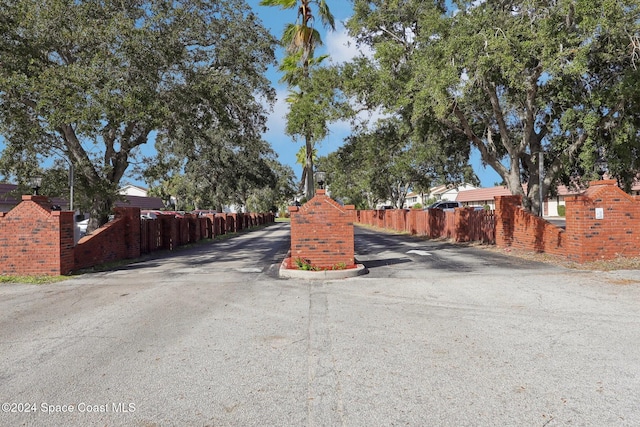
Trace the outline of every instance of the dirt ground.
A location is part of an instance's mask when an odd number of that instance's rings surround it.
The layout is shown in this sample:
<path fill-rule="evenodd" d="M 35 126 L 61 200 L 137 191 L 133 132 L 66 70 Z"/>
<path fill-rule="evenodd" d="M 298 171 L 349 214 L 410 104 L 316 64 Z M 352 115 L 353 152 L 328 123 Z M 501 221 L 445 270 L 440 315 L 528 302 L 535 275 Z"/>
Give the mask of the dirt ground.
<path fill-rule="evenodd" d="M 625 270 L 640 270 L 640 258 L 630 258 L 620 257 L 610 260 L 605 260 L 583 263 L 578 263 L 564 259 L 554 255 L 521 250 L 510 248 L 498 248 L 493 245 L 478 245 L 476 247 L 500 253 L 506 255 L 539 262 L 547 263 L 571 269 L 581 270 L 602 271 Z"/>

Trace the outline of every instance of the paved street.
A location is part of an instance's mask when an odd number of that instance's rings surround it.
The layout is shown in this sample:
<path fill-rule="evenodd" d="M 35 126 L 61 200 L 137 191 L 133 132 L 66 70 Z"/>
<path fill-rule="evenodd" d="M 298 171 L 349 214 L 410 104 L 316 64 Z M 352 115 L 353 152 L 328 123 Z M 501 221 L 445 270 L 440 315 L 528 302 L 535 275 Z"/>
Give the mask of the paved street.
<path fill-rule="evenodd" d="M 368 276 L 332 281 L 279 280 L 276 271 L 288 248 L 289 224 L 279 224 L 209 245 L 193 247 L 162 258 L 135 263 L 110 272 L 87 274 L 49 285 L 0 285 L 0 426 L 541 426 L 640 426 L 640 271 L 586 272 L 521 261 L 490 251 L 356 229 L 356 258 L 370 269 Z"/>

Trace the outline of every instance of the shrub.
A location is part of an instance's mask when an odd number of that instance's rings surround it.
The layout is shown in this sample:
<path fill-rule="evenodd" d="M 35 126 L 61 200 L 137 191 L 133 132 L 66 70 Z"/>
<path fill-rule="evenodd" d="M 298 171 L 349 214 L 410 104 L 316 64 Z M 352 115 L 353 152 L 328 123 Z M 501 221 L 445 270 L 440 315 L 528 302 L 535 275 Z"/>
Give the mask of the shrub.
<path fill-rule="evenodd" d="M 566 213 L 566 206 L 562 205 L 559 205 L 557 211 L 558 209 L 558 215 L 562 217 L 565 217 Z"/>

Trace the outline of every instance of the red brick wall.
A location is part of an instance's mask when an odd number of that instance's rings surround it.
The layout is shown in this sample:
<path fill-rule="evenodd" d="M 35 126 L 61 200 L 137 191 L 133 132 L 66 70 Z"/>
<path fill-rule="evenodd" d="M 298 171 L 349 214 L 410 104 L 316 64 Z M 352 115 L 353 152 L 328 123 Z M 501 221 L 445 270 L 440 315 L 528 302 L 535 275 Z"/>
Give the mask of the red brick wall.
<path fill-rule="evenodd" d="M 593 181 L 582 195 L 566 198 L 566 231 L 542 219 L 527 212 L 521 208 L 519 196 L 505 196 L 496 198 L 496 243 L 498 247 L 511 247 L 562 256 L 570 260 L 582 263 L 591 261 L 612 259 L 618 257 L 640 257 L 640 200 L 627 194 L 617 187 L 615 180 Z M 596 219 L 597 208 L 602 210 L 603 218 Z"/>
<path fill-rule="evenodd" d="M 567 232 L 570 234 L 567 240 L 567 257 L 578 262 L 612 259 L 618 257 L 640 257 L 640 200 L 627 194 L 617 187 L 615 180 L 592 181 L 589 188 L 581 195 L 566 199 Z M 601 219 L 596 218 L 597 209 L 603 214 Z"/>
<path fill-rule="evenodd" d="M 76 270 L 119 260 L 137 258 L 141 253 L 141 237 L 140 208 L 115 208 L 115 219 L 106 224 L 91 234 L 81 238 L 74 250 L 75 266 Z"/>
<path fill-rule="evenodd" d="M 508 247 L 560 255 L 564 255 L 566 251 L 566 245 L 567 233 L 561 228 L 523 209 L 520 204 L 521 196 L 498 196 L 496 200 L 496 245 L 503 248 Z"/>
<path fill-rule="evenodd" d="M 508 247 L 562 256 L 577 262 L 585 262 L 618 257 L 640 257 L 640 198 L 628 195 L 618 188 L 613 180 L 592 182 L 588 190 L 579 196 L 566 199 L 566 230 L 522 209 L 520 196 L 506 196 L 496 197 L 495 223 L 495 242 L 498 247 Z M 410 210 L 359 211 L 357 217 L 360 223 L 436 238 L 451 238 L 457 241 L 481 240 L 485 242 L 492 242 L 492 235 L 486 234 L 489 222 L 483 224 L 479 221 L 488 216 L 486 212 L 477 212 L 467 209 L 455 209 L 455 212 Z M 603 219 L 596 219 L 596 208 L 602 209 Z"/>
<path fill-rule="evenodd" d="M 444 211 L 439 209 L 427 210 L 414 209 L 408 210 L 403 209 L 395 210 L 357 211 L 357 222 L 359 223 L 401 232 L 405 232 L 413 235 L 426 236 L 430 238 L 451 238 L 458 242 L 479 241 L 490 243 L 494 241 L 492 224 L 486 224 L 485 217 L 492 214 L 482 211 L 476 211 L 470 208 L 459 208 L 452 211 Z"/>
<path fill-rule="evenodd" d="M 0 213 L 0 269 L 3 275 L 56 275 L 65 274 L 72 270 L 73 266 L 74 225 L 73 212 L 52 211 L 49 199 L 44 196 L 23 196 L 22 202 L 8 213 Z"/>
<path fill-rule="evenodd" d="M 170 216 L 161 216 L 156 220 L 146 220 L 142 225 L 139 208 L 115 208 L 115 219 L 83 238 L 74 246 L 74 225 L 73 211 L 52 211 L 50 199 L 45 196 L 23 196 L 23 202 L 7 213 L 0 212 L 0 274 L 11 275 L 64 275 L 72 271 L 122 259 L 131 259 L 158 249 L 174 249 L 178 246 L 214 236 L 213 232 L 236 231 L 236 224 L 241 228 L 275 222 L 274 214 L 236 214 L 234 220 L 225 222 L 227 215 L 203 217 L 188 216 L 180 219 Z"/>
<path fill-rule="evenodd" d="M 354 232 L 353 225 L 355 218 L 355 211 L 352 205 L 342 206 L 327 196 L 324 190 L 318 190 L 315 196 L 301 207 L 290 207 L 291 227 L 291 256 L 292 260 L 299 258 L 307 260 L 314 266 L 320 268 L 331 268 L 341 263 L 350 266 L 355 265 L 354 252 Z"/>

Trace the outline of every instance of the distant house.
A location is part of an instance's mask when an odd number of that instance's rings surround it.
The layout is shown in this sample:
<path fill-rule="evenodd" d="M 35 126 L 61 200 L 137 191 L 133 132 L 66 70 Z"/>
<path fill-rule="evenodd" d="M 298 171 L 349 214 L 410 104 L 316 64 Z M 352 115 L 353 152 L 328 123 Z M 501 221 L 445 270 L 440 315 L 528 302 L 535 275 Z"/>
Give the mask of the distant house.
<path fill-rule="evenodd" d="M 470 184 L 465 183 L 456 186 L 454 185 L 442 185 L 430 188 L 428 193 L 421 193 L 409 192 L 406 197 L 405 200 L 404 208 L 410 208 L 416 204 L 419 203 L 424 206 L 429 200 L 437 200 L 435 201 L 446 200 L 455 201 L 458 193 L 464 191 L 477 188 Z"/>
<path fill-rule="evenodd" d="M 459 192 L 455 200 L 459 202 L 464 206 L 488 206 L 491 210 L 495 209 L 495 197 L 500 196 L 512 195 L 506 186 L 496 186 L 498 187 L 472 189 Z M 559 185 L 555 196 L 548 196 L 543 203 L 543 209 L 544 215 L 552 217 L 559 216 L 558 208 L 565 205 L 566 198 L 572 196 L 580 194 L 584 191 L 581 190 L 571 189 L 563 185 Z M 640 195 L 640 182 L 633 186 L 631 195 Z"/>
<path fill-rule="evenodd" d="M 119 200 L 115 202 L 115 207 L 134 207 L 139 208 L 142 210 L 161 210 L 165 208 L 164 203 L 161 198 L 157 197 L 147 197 L 126 195 L 124 200 Z"/>
<path fill-rule="evenodd" d="M 498 187 L 484 188 L 479 188 L 462 191 L 457 194 L 455 201 L 460 202 L 463 206 L 480 207 L 488 206 L 491 210 L 495 209 L 495 202 L 494 198 L 498 196 L 504 196 L 511 195 L 511 192 L 505 186 L 496 186 Z"/>
<path fill-rule="evenodd" d="M 6 184 L 2 183 L 4 184 L 0 184 L 0 211 L 5 212 L 9 211 L 19 203 L 19 201 L 16 197 L 15 193 L 11 193 L 17 189 L 17 185 L 11 184 Z"/>
<path fill-rule="evenodd" d="M 5 212 L 9 211 L 19 204 L 22 200 L 22 195 L 16 193 L 18 186 L 14 184 L 0 183 L 0 211 Z M 63 210 L 69 208 L 69 200 L 62 198 L 51 198 L 51 206 L 58 206 Z"/>
<path fill-rule="evenodd" d="M 136 207 L 142 210 L 160 210 L 165 208 L 165 205 L 162 199 L 158 197 L 148 197 L 148 189 L 139 186 L 128 184 L 123 187 L 119 190 L 119 194 L 125 196 L 125 200 L 116 201 L 115 206 L 118 207 Z"/>
<path fill-rule="evenodd" d="M 128 184 L 119 189 L 119 194 L 124 195 L 142 197 L 147 197 L 148 195 L 148 190 L 149 189 L 138 186 L 130 184 Z"/>

